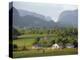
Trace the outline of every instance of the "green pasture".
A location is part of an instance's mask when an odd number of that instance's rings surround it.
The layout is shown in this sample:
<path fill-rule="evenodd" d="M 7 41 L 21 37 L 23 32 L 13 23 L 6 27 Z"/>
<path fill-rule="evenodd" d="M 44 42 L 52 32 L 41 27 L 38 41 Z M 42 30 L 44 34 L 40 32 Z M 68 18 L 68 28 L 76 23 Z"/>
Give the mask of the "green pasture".
<path fill-rule="evenodd" d="M 31 47 L 32 45 L 35 41 L 37 37 L 43 37 L 48 35 L 44 34 L 43 35 L 37 34 L 33 34 L 31 35 L 26 35 L 18 36 L 18 39 L 14 40 L 13 39 L 13 44 L 16 44 L 18 46 L 26 46 Z M 53 35 L 54 34 L 50 35 L 50 39 L 53 39 L 54 38 Z"/>
<path fill-rule="evenodd" d="M 78 53 L 78 52 L 77 48 L 71 48 L 57 49 L 51 49 L 51 48 L 52 45 L 50 44 L 54 44 L 54 40 L 56 42 L 60 42 L 66 44 L 67 42 L 72 44 L 72 43 L 76 41 L 77 43 L 77 30 L 73 30 L 75 31 L 73 33 L 71 29 L 69 29 L 69 31 L 66 29 L 61 30 L 57 29 L 52 30 L 51 29 L 49 33 L 44 30 L 43 31 L 39 30 L 36 29 L 35 31 L 31 30 L 30 32 L 29 30 L 27 31 L 28 30 L 22 31 L 18 31 L 23 34 L 20 35 L 16 37 L 18 38 L 14 40 L 13 41 L 13 45 L 16 45 L 17 47 L 18 48 L 14 48 L 13 51 L 13 58 L 29 57 L 36 57 L 45 56 L 49 56 L 64 55 L 73 55 Z M 38 44 L 39 44 L 39 43 L 43 45 L 43 44 L 50 45 L 51 45 L 51 46 L 43 47 L 40 48 L 42 49 L 32 49 L 33 43 L 35 43 L 36 40 Z M 43 40 L 37 41 L 39 40 L 35 39 L 39 37 L 41 39 Z M 44 37 L 48 37 L 48 39 L 44 40 Z M 40 31 L 44 33 L 41 34 L 39 34 L 41 33 L 36 31 Z M 16 31 L 14 35 L 15 37 L 16 33 Z M 46 49 L 49 48 L 50 48 L 50 49 Z M 36 33 L 33 33 L 34 32 Z"/>
<path fill-rule="evenodd" d="M 51 56 L 64 55 L 73 55 L 78 53 L 77 50 L 78 49 L 72 48 L 67 48 L 63 49 L 59 50 L 60 49 L 56 50 L 58 49 L 52 50 L 54 49 L 49 49 L 47 50 L 46 48 L 44 53 L 43 50 L 44 49 L 39 50 L 35 49 L 36 50 L 30 50 L 18 51 L 13 51 L 13 58 L 17 58 L 26 57 L 34 57 L 47 56 Z"/>

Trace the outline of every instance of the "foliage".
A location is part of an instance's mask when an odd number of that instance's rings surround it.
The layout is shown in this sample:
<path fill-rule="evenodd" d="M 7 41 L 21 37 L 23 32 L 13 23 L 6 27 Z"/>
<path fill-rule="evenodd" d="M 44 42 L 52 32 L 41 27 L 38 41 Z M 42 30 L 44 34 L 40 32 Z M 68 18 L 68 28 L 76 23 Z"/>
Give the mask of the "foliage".
<path fill-rule="evenodd" d="M 46 29 L 42 28 L 44 29 L 38 28 L 24 29 L 17 29 L 14 31 L 14 35 L 17 35 L 18 38 L 14 40 L 13 41 L 13 45 L 15 49 L 18 48 L 22 47 L 21 48 L 21 50 L 22 48 L 21 53 L 19 53 L 20 51 L 13 51 L 14 58 L 15 57 L 23 57 L 38 56 L 43 56 L 48 55 L 46 56 L 51 55 L 63 55 L 72 54 L 76 54 L 77 53 L 77 49 L 75 48 L 78 48 L 78 29 L 76 28 L 71 28 L 67 27 L 69 28 L 58 28 Z M 47 51 L 46 47 L 47 48 L 52 47 L 53 43 L 54 45 L 56 43 L 61 44 L 62 45 L 64 49 L 60 50 L 59 49 L 57 50 L 49 50 Z M 32 49 L 33 45 L 35 45 L 36 44 L 40 44 L 45 50 L 44 49 L 45 53 L 43 53 L 43 49 L 38 50 L 34 50 Z M 74 48 L 69 50 L 70 49 L 65 48 L 67 43 L 71 43 L 70 44 L 74 45 Z M 47 39 L 45 39 L 43 38 L 47 37 Z M 15 47 L 14 45 L 15 43 Z M 64 52 L 61 52 L 62 51 Z"/>

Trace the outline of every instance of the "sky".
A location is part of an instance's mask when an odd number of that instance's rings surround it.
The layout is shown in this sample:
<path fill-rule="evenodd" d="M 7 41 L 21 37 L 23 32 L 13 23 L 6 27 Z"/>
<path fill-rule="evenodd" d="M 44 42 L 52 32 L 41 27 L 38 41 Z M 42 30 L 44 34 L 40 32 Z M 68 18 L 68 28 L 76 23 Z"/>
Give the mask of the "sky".
<path fill-rule="evenodd" d="M 64 11 L 73 10 L 77 9 L 77 6 L 75 5 L 67 5 L 59 4 L 45 3 L 39 3 L 25 2 L 15 2 L 14 1 L 13 6 L 17 9 L 25 10 L 37 13 L 43 15 L 47 17 L 47 16 L 51 17 L 51 19 L 55 21 L 56 22 L 57 22 L 60 14 Z"/>

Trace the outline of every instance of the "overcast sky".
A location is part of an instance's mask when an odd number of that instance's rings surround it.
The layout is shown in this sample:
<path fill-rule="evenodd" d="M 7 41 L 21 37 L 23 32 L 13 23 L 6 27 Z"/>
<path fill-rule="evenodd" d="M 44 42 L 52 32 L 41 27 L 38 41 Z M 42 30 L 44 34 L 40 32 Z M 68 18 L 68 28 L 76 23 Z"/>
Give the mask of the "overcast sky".
<path fill-rule="evenodd" d="M 66 10 L 73 10 L 77 9 L 77 6 L 75 5 L 65 5 L 57 4 L 43 3 L 38 3 L 24 2 L 14 2 L 13 5 L 16 9 L 27 10 L 28 11 L 35 12 L 39 14 L 41 14 L 45 16 L 49 16 L 55 21 L 57 21 L 60 14 L 62 12 Z"/>

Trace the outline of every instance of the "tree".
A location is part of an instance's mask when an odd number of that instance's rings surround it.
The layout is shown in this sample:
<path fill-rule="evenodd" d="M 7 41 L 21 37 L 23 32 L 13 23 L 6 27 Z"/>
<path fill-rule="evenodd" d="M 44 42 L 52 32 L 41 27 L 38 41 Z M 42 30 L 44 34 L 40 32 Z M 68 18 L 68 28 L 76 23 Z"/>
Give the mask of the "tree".
<path fill-rule="evenodd" d="M 73 40 L 75 41 L 73 42 L 74 48 L 78 48 L 78 44 L 77 40 Z"/>
<path fill-rule="evenodd" d="M 55 40 L 53 40 L 55 39 L 51 40 L 49 44 L 52 46 L 54 43 L 55 45 Z"/>
<path fill-rule="evenodd" d="M 16 37 L 22 34 L 15 28 L 13 28 L 12 31 L 12 38 L 14 39 L 18 38 Z"/>
<path fill-rule="evenodd" d="M 39 42 L 40 38 L 41 37 L 37 37 L 36 39 L 38 43 Z"/>
<path fill-rule="evenodd" d="M 32 44 L 34 45 L 39 43 L 40 39 L 40 37 L 37 37 L 34 43 Z"/>

